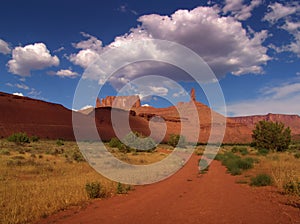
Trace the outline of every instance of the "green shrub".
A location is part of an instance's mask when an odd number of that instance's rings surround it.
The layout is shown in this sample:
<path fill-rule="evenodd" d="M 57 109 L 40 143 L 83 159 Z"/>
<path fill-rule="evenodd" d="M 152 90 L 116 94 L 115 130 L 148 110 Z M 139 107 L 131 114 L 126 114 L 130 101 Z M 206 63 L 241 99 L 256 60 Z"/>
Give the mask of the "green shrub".
<path fill-rule="evenodd" d="M 267 186 L 272 185 L 273 181 L 270 175 L 266 174 L 260 174 L 256 175 L 257 176 L 251 178 L 251 181 L 250 185 L 253 186 Z"/>
<path fill-rule="evenodd" d="M 245 158 L 241 158 L 241 157 L 231 152 L 226 152 L 223 154 L 219 154 L 214 158 L 217 160 L 221 161 L 222 165 L 224 165 L 227 169 L 227 171 L 233 175 L 240 175 L 242 172 L 242 170 L 245 170 L 253 168 L 253 164 L 255 161 L 255 160 L 249 157 Z"/>
<path fill-rule="evenodd" d="M 31 143 L 30 142 L 30 140 L 26 133 L 16 133 L 12 134 L 11 136 L 9 136 L 7 140 L 11 142 L 13 142 L 17 144 Z"/>
<path fill-rule="evenodd" d="M 156 148 L 156 144 L 152 138 L 148 137 L 144 137 L 143 135 L 136 132 L 130 132 L 124 137 L 123 142 L 126 147 L 126 149 L 128 152 L 133 151 L 148 151 L 148 152 L 152 151 Z M 123 147 L 122 150 L 124 150 Z"/>
<path fill-rule="evenodd" d="M 297 160 L 298 159 L 300 158 L 300 152 L 298 152 L 294 154 L 294 156 Z"/>
<path fill-rule="evenodd" d="M 119 194 L 126 194 L 128 191 L 126 187 L 122 184 L 119 182 L 118 182 L 116 191 L 118 195 Z"/>
<path fill-rule="evenodd" d="M 171 134 L 169 138 L 168 145 L 172 146 L 173 147 L 185 148 L 187 146 L 187 142 L 185 136 L 180 135 L 176 134 Z"/>
<path fill-rule="evenodd" d="M 259 121 L 256 125 L 252 135 L 253 141 L 258 149 L 262 148 L 274 151 L 284 151 L 288 149 L 291 142 L 291 131 L 289 127 L 285 128 L 284 124 L 280 122 L 263 121 Z"/>
<path fill-rule="evenodd" d="M 241 155 L 245 156 L 245 155 L 249 154 L 249 153 L 246 147 L 244 147 L 240 149 L 240 151 Z"/>
<path fill-rule="evenodd" d="M 1 149 L 3 150 L 0 150 L 0 154 L 3 155 L 10 155 L 10 154 L 9 150 L 5 149 Z"/>
<path fill-rule="evenodd" d="M 231 149 L 232 154 L 233 153 L 235 153 L 239 152 L 243 155 L 247 155 L 248 153 L 247 147 L 235 146 Z"/>
<path fill-rule="evenodd" d="M 31 141 L 34 142 L 38 142 L 39 141 L 39 137 L 37 136 L 31 136 Z"/>
<path fill-rule="evenodd" d="M 117 148 L 119 149 L 122 147 L 119 147 L 123 144 L 118 138 L 114 137 L 110 140 L 109 145 L 109 147 L 113 148 Z"/>
<path fill-rule="evenodd" d="M 256 154 L 260 155 L 265 156 L 269 153 L 269 150 L 264 148 L 260 148 L 262 149 L 258 149 L 258 153 Z"/>
<path fill-rule="evenodd" d="M 105 193 L 103 192 L 101 188 L 101 184 L 98 182 L 88 182 L 87 184 L 86 182 L 85 189 L 89 198 L 93 199 L 96 198 L 100 198 L 105 196 Z"/>
<path fill-rule="evenodd" d="M 235 146 L 235 148 L 234 146 L 231 150 L 232 153 L 236 153 L 239 152 L 239 148 Z"/>
<path fill-rule="evenodd" d="M 74 151 L 72 155 L 73 160 L 75 160 L 77 162 L 84 162 L 85 160 L 85 159 L 82 154 L 82 153 L 78 151 Z"/>
<path fill-rule="evenodd" d="M 300 196 L 300 182 L 289 182 L 287 183 L 283 186 L 285 193 L 289 194 L 293 194 L 298 195 Z"/>
<path fill-rule="evenodd" d="M 64 140 L 62 139 L 58 139 L 57 138 L 56 143 L 58 146 L 63 146 L 64 144 Z"/>
<path fill-rule="evenodd" d="M 237 165 L 240 169 L 245 170 L 253 168 L 253 166 L 254 160 L 252 158 L 248 157 L 243 159 L 238 159 L 237 161 Z"/>

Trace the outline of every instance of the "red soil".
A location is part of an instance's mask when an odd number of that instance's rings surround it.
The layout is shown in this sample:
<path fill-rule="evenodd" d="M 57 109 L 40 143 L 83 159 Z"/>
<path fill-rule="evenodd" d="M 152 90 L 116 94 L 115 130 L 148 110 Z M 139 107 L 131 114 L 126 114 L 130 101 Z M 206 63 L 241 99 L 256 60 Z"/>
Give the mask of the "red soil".
<path fill-rule="evenodd" d="M 49 223 L 62 223 L 66 224 L 85 223 L 93 224 L 104 223 L 114 224 L 119 223 L 141 223 L 145 224 L 152 223 L 162 223 L 166 224 L 183 223 L 250 223 L 248 224 L 259 223 L 269 224 L 278 223 L 300 223 L 300 214 L 299 209 L 293 207 L 285 204 L 287 198 L 271 187 L 256 188 L 245 185 L 235 184 L 236 178 L 227 174 L 225 168 L 221 166 L 219 162 L 215 161 L 212 163 L 208 173 L 203 175 L 198 174 L 197 162 L 199 157 L 193 156 L 189 162 L 179 171 L 174 175 L 163 181 L 155 184 L 144 186 L 139 186 L 127 195 L 116 196 L 110 199 L 96 200 L 85 208 L 80 210 L 72 209 L 61 212 L 46 219 L 40 220 L 38 223 L 44 224 Z"/>

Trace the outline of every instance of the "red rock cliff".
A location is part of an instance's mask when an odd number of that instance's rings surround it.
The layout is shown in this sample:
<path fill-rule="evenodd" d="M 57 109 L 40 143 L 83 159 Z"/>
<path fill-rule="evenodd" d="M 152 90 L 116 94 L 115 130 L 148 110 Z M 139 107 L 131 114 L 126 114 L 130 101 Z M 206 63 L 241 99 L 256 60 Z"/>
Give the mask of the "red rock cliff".
<path fill-rule="evenodd" d="M 130 110 L 133 108 L 137 108 L 141 107 L 141 104 L 140 99 L 138 95 L 135 95 L 131 96 L 108 96 L 100 101 L 100 100 L 98 97 L 96 103 L 96 108 L 105 107 L 110 107 L 119 108 L 125 110 Z"/>

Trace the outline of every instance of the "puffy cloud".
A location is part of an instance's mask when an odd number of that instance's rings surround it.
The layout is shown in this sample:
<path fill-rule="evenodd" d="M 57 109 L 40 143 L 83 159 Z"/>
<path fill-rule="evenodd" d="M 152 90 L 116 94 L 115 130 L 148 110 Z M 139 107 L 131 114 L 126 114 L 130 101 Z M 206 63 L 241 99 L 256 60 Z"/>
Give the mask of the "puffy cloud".
<path fill-rule="evenodd" d="M 69 58 L 71 62 L 84 68 L 86 68 L 99 57 L 99 53 L 98 53 L 93 50 L 90 49 L 80 50 L 77 54 L 71 54 Z"/>
<path fill-rule="evenodd" d="M 12 52 L 12 58 L 7 64 L 8 67 L 10 72 L 21 76 L 30 76 L 30 71 L 33 70 L 37 70 L 46 68 L 52 66 L 58 66 L 59 64 L 59 60 L 57 56 L 52 56 L 44 43 L 37 43 L 33 44 L 27 45 L 24 47 L 15 47 Z"/>
<path fill-rule="evenodd" d="M 81 32 L 82 36 L 89 39 L 81 41 L 78 43 L 74 43 L 73 46 L 78 49 L 82 49 L 77 53 L 75 54 L 71 54 L 69 58 L 71 62 L 84 68 L 86 68 L 93 62 L 97 59 L 99 55 L 102 51 L 102 41 L 91 35 L 83 32 Z"/>
<path fill-rule="evenodd" d="M 263 20 L 267 21 L 271 23 L 275 23 L 276 22 L 280 19 L 295 13 L 300 10 L 300 7 L 296 2 L 289 5 L 284 5 L 280 3 L 276 2 L 274 3 L 269 5 L 270 11 L 264 16 Z"/>
<path fill-rule="evenodd" d="M 300 115 L 300 104 L 294 103 L 300 101 L 300 84 L 299 79 L 291 82 L 284 83 L 278 86 L 273 87 L 265 88 L 261 90 L 261 95 L 256 99 L 246 101 L 231 103 L 227 104 L 227 112 L 232 116 L 240 116 L 258 114 L 276 113 L 291 114 L 291 111 L 296 112 Z"/>
<path fill-rule="evenodd" d="M 17 92 L 13 93 L 13 95 L 20 96 L 24 97 L 22 96 L 25 96 L 20 92 Z"/>
<path fill-rule="evenodd" d="M 243 4 L 243 0 L 226 0 L 225 3 L 223 10 L 224 13 L 229 13 L 239 20 L 246 20 L 252 16 L 252 10 L 262 4 L 262 0 L 252 0 L 250 4 L 251 5 L 245 5 Z"/>
<path fill-rule="evenodd" d="M 75 72 L 69 69 L 62 69 L 58 71 L 54 74 L 61 77 L 65 77 L 74 78 L 78 76 L 78 73 Z"/>
<path fill-rule="evenodd" d="M 268 34 L 266 30 L 254 34 L 253 39 L 247 35 L 247 31 L 243 28 L 241 23 L 230 17 L 220 16 L 217 9 L 210 7 L 199 7 L 190 11 L 186 10 L 179 10 L 169 17 L 157 15 L 148 15 L 140 17 L 139 20 L 142 24 L 140 28 L 133 30 L 135 33 L 143 31 L 147 33 L 154 38 L 170 40 L 184 45 L 189 47 L 201 56 L 212 68 L 219 77 L 229 72 L 238 75 L 249 73 L 262 73 L 262 69 L 261 65 L 265 64 L 270 59 L 267 53 L 267 48 L 262 45 Z"/>
<path fill-rule="evenodd" d="M 0 40 L 0 53 L 5 54 L 7 54 L 11 53 L 11 50 L 8 43 L 1 39 Z"/>
<path fill-rule="evenodd" d="M 220 11 L 215 7 L 198 7 L 192 10 L 178 10 L 170 16 L 163 16 L 155 14 L 141 16 L 138 20 L 142 25 L 131 29 L 130 32 L 122 36 L 116 37 L 112 43 L 105 47 L 100 46 L 100 42 L 98 42 L 96 50 L 93 44 L 98 41 L 89 41 L 92 37 L 88 36 L 88 41 L 83 44 L 80 42 L 73 46 L 83 48 L 76 54 L 72 54 L 69 58 L 71 62 L 84 68 L 86 68 L 102 53 L 120 46 L 125 46 L 140 40 L 151 39 L 158 39 L 172 41 L 186 46 L 198 53 L 208 64 L 219 79 L 228 73 L 236 75 L 240 75 L 252 73 L 258 74 L 263 73 L 263 66 L 271 59 L 267 54 L 267 47 L 263 47 L 263 43 L 268 36 L 268 32 L 264 30 L 257 32 L 248 33 L 243 27 L 241 23 L 231 16 L 222 16 Z M 191 79 L 181 70 L 172 66 L 157 62 L 144 62 L 142 63 L 135 63 L 125 67 L 118 71 L 112 81 L 123 83 L 134 78 L 145 75 L 162 75 L 178 80 L 186 81 Z M 145 55 L 150 55 L 154 58 L 158 58 L 162 55 L 166 58 L 173 58 L 177 60 L 181 60 L 182 55 L 174 55 L 173 49 L 163 49 L 154 42 L 146 47 L 130 45 L 125 54 L 111 56 L 106 60 L 108 61 L 104 68 L 110 72 L 114 72 L 106 68 L 113 67 L 119 61 L 129 61 L 133 58 L 145 58 Z M 104 78 L 97 76 L 97 69 L 101 70 L 104 67 L 99 65 L 94 71 L 90 72 L 86 78 L 99 79 L 99 84 L 103 84 Z"/>
<path fill-rule="evenodd" d="M 102 41 L 97 39 L 97 38 L 89 34 L 82 32 L 81 31 L 81 35 L 86 38 L 90 38 L 87 40 L 81 41 L 78 43 L 74 43 L 73 46 L 78 49 L 91 49 L 95 51 L 101 51 L 102 49 Z"/>

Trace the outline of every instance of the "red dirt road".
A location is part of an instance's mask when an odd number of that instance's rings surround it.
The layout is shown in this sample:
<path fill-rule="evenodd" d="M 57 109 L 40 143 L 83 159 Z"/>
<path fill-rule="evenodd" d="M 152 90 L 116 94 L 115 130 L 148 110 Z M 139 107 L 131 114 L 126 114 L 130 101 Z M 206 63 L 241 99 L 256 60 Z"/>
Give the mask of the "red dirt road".
<path fill-rule="evenodd" d="M 273 188 L 268 187 L 264 188 L 256 188 L 245 185 L 235 184 L 236 178 L 226 173 L 226 169 L 220 165 L 220 163 L 215 161 L 212 163 L 208 173 L 203 175 L 198 175 L 198 157 L 193 156 L 184 168 L 168 179 L 158 183 L 146 186 L 139 186 L 133 191 L 126 195 L 117 196 L 109 199 L 99 200 L 94 202 L 80 211 L 73 209 L 59 213 L 46 219 L 41 220 L 37 223 L 70 223 L 98 224 L 139 223 L 148 224 L 200 223 L 235 223 L 263 224 L 286 223 L 300 223 L 300 210 L 291 206 L 285 205 L 286 197 L 280 194 Z"/>

